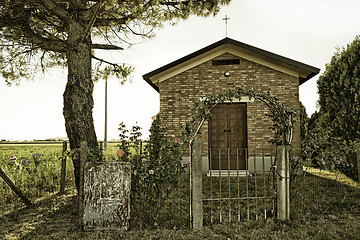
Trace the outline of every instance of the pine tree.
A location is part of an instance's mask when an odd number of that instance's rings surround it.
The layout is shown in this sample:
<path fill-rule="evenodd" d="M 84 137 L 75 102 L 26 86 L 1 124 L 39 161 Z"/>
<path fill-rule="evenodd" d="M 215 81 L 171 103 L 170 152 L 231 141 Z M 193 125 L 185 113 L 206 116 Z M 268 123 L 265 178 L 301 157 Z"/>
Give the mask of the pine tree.
<path fill-rule="evenodd" d="M 93 54 L 95 49 L 111 50 L 122 50 L 124 46 L 119 46 L 116 42 L 123 44 L 135 36 L 150 37 L 154 29 L 162 27 L 164 23 L 175 23 L 180 19 L 187 19 L 190 15 L 207 16 L 217 13 L 220 6 L 228 4 L 231 0 L 0 0 L 0 42 L 1 48 L 0 69 L 2 76 L 8 84 L 17 82 L 22 78 L 32 77 L 38 69 L 56 66 L 65 66 L 68 70 L 67 85 L 63 96 L 64 100 L 63 112 L 66 130 L 69 140 L 71 149 L 79 149 L 81 141 L 87 141 L 89 148 L 97 148 L 97 139 L 94 127 L 92 112 L 93 108 L 93 78 L 106 77 L 112 74 L 125 78 L 131 71 L 131 67 L 115 64 L 99 58 Z M 92 69 L 92 59 L 108 65 L 102 69 Z M 78 187 L 78 161 L 74 157 L 75 177 Z"/>

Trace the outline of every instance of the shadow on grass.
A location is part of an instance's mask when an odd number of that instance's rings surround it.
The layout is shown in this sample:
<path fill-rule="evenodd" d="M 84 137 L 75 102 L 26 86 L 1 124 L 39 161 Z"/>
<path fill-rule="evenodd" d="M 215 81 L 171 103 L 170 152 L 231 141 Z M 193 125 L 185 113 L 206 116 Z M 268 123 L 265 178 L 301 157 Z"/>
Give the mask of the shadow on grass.
<path fill-rule="evenodd" d="M 309 239 L 360 239 L 360 189 L 356 183 L 354 187 L 342 182 L 341 179 L 336 180 L 334 177 L 329 178 L 328 173 L 325 175 L 310 173 L 307 172 L 305 177 L 297 177 L 292 184 L 292 188 L 290 193 L 291 201 L 291 225 L 297 224 L 296 228 L 303 231 Z"/>
<path fill-rule="evenodd" d="M 337 181 L 317 176 L 307 173 L 305 177 L 297 177 L 292 184 L 291 195 L 291 222 L 279 222 L 273 219 L 254 221 L 248 221 L 234 222 L 230 224 L 219 224 L 206 227 L 201 231 L 193 231 L 186 229 L 176 230 L 159 226 L 159 228 L 139 230 L 134 228 L 127 232 L 113 231 L 82 232 L 77 223 L 77 203 L 75 194 L 71 193 L 64 195 L 55 195 L 37 202 L 33 207 L 21 209 L 0 217 L 0 239 L 229 239 L 329 239 L 360 239 L 360 188 L 347 185 Z"/>
<path fill-rule="evenodd" d="M 47 240 L 53 233 L 59 232 L 64 233 L 74 230 L 76 231 L 76 210 L 77 208 L 76 197 L 73 192 L 65 195 L 53 195 L 47 198 L 41 199 L 35 202 L 33 206 L 23 208 L 19 210 L 8 213 L 0 218 L 0 238 L 11 239 L 41 239 L 41 235 L 47 236 Z"/>
<path fill-rule="evenodd" d="M 297 177 L 292 184 L 291 195 L 291 199 L 293 218 L 300 217 L 299 214 L 304 215 L 308 218 L 315 218 L 320 215 L 323 216 L 334 214 L 339 216 L 343 215 L 347 215 L 347 217 L 360 217 L 360 188 L 358 187 L 348 185 L 336 180 L 310 173 L 306 173 L 306 177 Z"/>

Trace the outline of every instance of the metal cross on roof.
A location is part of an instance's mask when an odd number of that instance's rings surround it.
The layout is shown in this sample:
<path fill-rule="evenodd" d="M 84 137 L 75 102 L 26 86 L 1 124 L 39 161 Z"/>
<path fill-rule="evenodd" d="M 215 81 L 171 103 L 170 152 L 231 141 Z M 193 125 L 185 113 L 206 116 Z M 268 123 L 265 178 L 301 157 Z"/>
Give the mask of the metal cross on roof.
<path fill-rule="evenodd" d="M 225 20 L 226 28 L 226 38 L 228 34 L 227 33 L 227 24 L 228 20 L 229 20 L 231 19 L 227 17 L 227 15 L 224 16 L 226 17 L 221 20 Z"/>

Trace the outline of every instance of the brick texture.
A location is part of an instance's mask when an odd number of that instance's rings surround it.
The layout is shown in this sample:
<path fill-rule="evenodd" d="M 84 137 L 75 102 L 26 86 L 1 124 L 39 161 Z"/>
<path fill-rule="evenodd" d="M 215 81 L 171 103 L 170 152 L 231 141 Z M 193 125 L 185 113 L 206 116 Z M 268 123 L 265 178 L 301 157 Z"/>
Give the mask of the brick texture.
<path fill-rule="evenodd" d="M 209 96 L 223 92 L 233 88 L 258 86 L 261 91 L 269 91 L 281 101 L 296 110 L 300 109 L 299 96 L 299 79 L 295 77 L 270 68 L 245 59 L 240 58 L 240 65 L 223 65 L 213 66 L 211 60 L 203 63 L 168 79 L 159 83 L 158 86 L 160 90 L 160 114 L 167 126 L 171 135 L 180 136 L 184 122 L 190 118 L 191 114 L 190 109 L 194 102 L 198 102 L 201 97 Z M 268 111 L 267 106 L 259 100 L 247 103 L 247 115 L 248 147 L 249 151 L 256 148 L 267 149 L 273 149 L 273 145 L 267 142 L 273 136 L 273 132 L 269 128 L 273 123 L 266 115 Z M 300 121 L 298 113 L 296 121 L 296 126 L 293 141 L 293 147 L 296 153 L 300 153 L 300 129 L 299 125 Z M 207 156 L 208 144 L 208 122 L 205 122 L 202 128 L 203 152 L 203 156 Z M 215 58 L 216 60 L 227 59 L 239 59 L 239 57 L 226 53 Z M 224 76 L 224 72 L 230 72 L 229 78 Z"/>

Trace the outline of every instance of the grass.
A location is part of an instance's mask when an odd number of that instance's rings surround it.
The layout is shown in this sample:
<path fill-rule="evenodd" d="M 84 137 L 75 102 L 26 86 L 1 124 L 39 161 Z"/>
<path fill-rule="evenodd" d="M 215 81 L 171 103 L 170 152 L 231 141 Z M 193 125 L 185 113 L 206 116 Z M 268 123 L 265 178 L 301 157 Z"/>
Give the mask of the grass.
<path fill-rule="evenodd" d="M 303 239 L 360 239 L 360 184 L 348 180 L 345 176 L 315 169 L 309 169 L 304 176 L 299 176 L 292 182 L 291 193 L 291 221 L 279 222 L 273 219 L 244 221 L 222 224 L 206 225 L 202 231 L 190 231 L 185 224 L 177 227 L 163 226 L 153 229 L 145 229 L 141 230 L 135 227 L 126 232 L 108 231 L 82 232 L 77 223 L 76 198 L 73 188 L 68 188 L 66 195 L 59 195 L 53 194 L 36 200 L 34 207 L 27 207 L 15 210 L 0 216 L 0 239 Z"/>
<path fill-rule="evenodd" d="M 274 200 L 275 196 L 271 176 L 267 172 L 265 176 L 259 174 L 246 177 L 238 177 L 240 178 L 232 177 L 215 177 L 211 178 L 209 177 L 203 178 L 203 199 L 212 199 L 227 198 L 233 200 L 228 200 L 206 201 L 204 205 L 205 212 L 204 217 L 204 222 L 210 224 L 211 221 L 220 223 L 220 215 L 221 217 L 221 221 L 226 222 L 234 222 L 238 221 L 238 218 L 243 219 L 250 219 L 265 218 L 265 212 L 268 219 L 273 213 Z M 218 208 L 221 202 L 221 209 Z M 242 200 L 235 200 L 240 198 Z M 264 197 L 266 199 L 260 199 Z M 212 189 L 210 194 L 211 187 Z"/>
<path fill-rule="evenodd" d="M 12 181 L 23 193 L 26 197 L 33 201 L 41 197 L 48 196 L 59 190 L 62 149 L 62 145 L 52 145 L 44 144 L 38 145 L 28 144 L 24 145 L 0 144 L 0 167 Z M 0 210 L 3 211 L 15 210 L 22 204 L 19 198 L 11 191 L 6 183 L 0 178 Z M 68 165 L 67 172 L 68 179 L 67 183 L 69 187 L 73 184 L 71 159 L 68 159 L 67 164 Z M 16 157 L 16 160 L 11 160 L 12 155 Z M 23 161 L 28 161 L 27 164 L 23 164 Z"/>
<path fill-rule="evenodd" d="M 0 144 L 0 167 L 12 181 L 23 193 L 30 201 L 34 201 L 39 198 L 46 196 L 48 197 L 59 191 L 60 174 L 61 170 L 62 144 L 51 144 L 45 143 L 39 144 L 31 143 L 33 144 L 26 143 L 28 144 Z M 19 208 L 22 204 L 21 200 L 12 192 L 7 184 L 0 178 L 0 212 L 7 212 Z M 74 188 L 73 165 L 71 159 L 67 157 L 66 186 Z M 116 152 L 118 148 L 117 143 L 108 143 L 108 149 L 104 151 L 105 157 L 110 160 L 116 159 Z M 17 160 L 11 160 L 12 155 L 16 156 Z M 28 165 L 23 164 L 24 160 L 28 161 Z M 38 154 L 38 157 L 34 157 L 34 154 Z"/>

